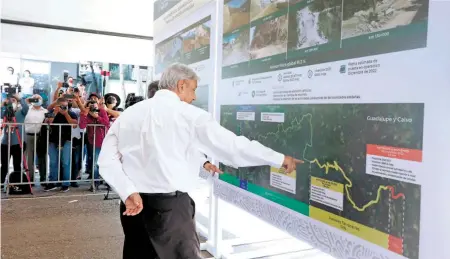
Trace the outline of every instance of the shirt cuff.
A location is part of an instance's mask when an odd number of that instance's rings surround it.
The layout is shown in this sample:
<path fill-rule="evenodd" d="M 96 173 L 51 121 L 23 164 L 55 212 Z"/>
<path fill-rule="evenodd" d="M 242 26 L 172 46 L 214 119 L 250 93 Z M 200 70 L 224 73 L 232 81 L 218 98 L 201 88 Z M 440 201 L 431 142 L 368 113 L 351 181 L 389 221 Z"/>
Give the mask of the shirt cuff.
<path fill-rule="evenodd" d="M 124 188 L 120 190 L 116 190 L 116 191 L 123 202 L 125 203 L 125 202 L 130 195 L 134 193 L 138 193 L 137 189 L 134 186 L 126 185 L 125 188 Z"/>
<path fill-rule="evenodd" d="M 270 165 L 274 167 L 281 168 L 283 164 L 285 157 L 285 155 L 274 151 L 274 152 L 269 158 Z"/>

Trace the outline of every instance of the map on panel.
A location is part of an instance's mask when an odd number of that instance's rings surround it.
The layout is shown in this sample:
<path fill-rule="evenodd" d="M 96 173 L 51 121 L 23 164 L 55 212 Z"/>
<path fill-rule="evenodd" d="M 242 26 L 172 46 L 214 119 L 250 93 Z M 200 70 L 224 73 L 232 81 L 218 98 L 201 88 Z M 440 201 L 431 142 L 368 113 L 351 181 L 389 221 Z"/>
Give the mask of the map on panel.
<path fill-rule="evenodd" d="M 323 63 L 334 61 L 426 47 L 427 42 L 428 10 L 429 0 L 225 0 L 223 11 L 223 39 L 222 78 L 227 78 Z"/>
<path fill-rule="evenodd" d="M 419 238 L 421 189 L 418 177 L 421 175 L 424 104 L 384 103 L 382 104 L 298 104 L 276 105 L 229 105 L 221 106 L 221 124 L 238 135 L 243 135 L 252 140 L 256 140 L 277 151 L 304 160 L 304 164 L 298 166 L 296 171 L 287 175 L 283 169 L 266 166 L 236 168 L 220 165 L 225 173 L 219 178 L 229 183 L 303 214 L 409 258 L 417 259 L 419 254 Z"/>

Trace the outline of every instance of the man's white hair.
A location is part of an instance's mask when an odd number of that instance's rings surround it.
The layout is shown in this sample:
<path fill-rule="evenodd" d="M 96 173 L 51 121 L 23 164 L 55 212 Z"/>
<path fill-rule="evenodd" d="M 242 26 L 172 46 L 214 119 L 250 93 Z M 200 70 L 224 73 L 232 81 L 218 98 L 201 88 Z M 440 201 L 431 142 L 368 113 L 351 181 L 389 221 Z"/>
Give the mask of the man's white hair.
<path fill-rule="evenodd" d="M 199 78 L 193 69 L 192 69 L 186 65 L 180 63 L 176 63 L 171 65 L 163 72 L 163 73 L 160 79 L 159 84 L 159 88 L 161 89 L 165 89 L 172 90 L 176 88 L 179 80 L 199 80 Z"/>

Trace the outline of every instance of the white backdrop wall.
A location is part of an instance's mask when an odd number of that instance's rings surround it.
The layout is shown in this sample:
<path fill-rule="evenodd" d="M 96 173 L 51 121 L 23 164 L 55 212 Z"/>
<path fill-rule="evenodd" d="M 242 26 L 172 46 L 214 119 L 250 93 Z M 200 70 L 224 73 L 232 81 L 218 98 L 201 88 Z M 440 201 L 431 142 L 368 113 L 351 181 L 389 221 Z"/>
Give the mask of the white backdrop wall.
<path fill-rule="evenodd" d="M 63 26 L 107 31 L 141 35 L 148 36 L 153 36 L 153 26 L 151 26 L 153 19 L 153 1 L 145 0 L 56 0 L 3 0 L 2 14 L 2 18 L 6 19 L 49 24 Z"/>
<path fill-rule="evenodd" d="M 70 62 L 77 62 L 81 60 L 96 60 L 104 62 L 110 62 L 134 64 L 140 64 L 144 65 L 153 63 L 153 41 L 120 37 L 65 31 L 39 28 L 5 24 L 1 24 L 1 48 L 3 52 L 13 53 L 17 53 L 39 57 L 46 60 Z"/>

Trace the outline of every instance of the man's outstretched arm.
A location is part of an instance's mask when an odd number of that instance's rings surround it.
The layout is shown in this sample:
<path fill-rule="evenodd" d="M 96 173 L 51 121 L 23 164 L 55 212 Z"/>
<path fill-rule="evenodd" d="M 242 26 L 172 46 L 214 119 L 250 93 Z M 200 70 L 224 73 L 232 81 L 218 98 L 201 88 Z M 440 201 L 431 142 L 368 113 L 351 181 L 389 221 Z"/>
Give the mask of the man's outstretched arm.
<path fill-rule="evenodd" d="M 120 121 L 116 121 L 109 130 L 103 142 L 100 154 L 98 160 L 99 172 L 102 177 L 119 195 L 122 201 L 125 202 L 130 195 L 138 192 L 135 186 L 123 170 L 121 159 L 121 155 L 118 149 L 118 137 Z"/>
<path fill-rule="evenodd" d="M 252 141 L 242 136 L 238 136 L 223 127 L 212 118 L 208 113 L 198 111 L 198 113 L 193 116 L 194 120 L 195 136 L 199 145 L 200 150 L 217 158 L 222 162 L 228 165 L 236 167 L 242 167 L 268 165 L 276 167 L 285 167 L 288 172 L 295 170 L 295 165 L 303 162 L 277 152 L 263 145 L 256 141 Z"/>

